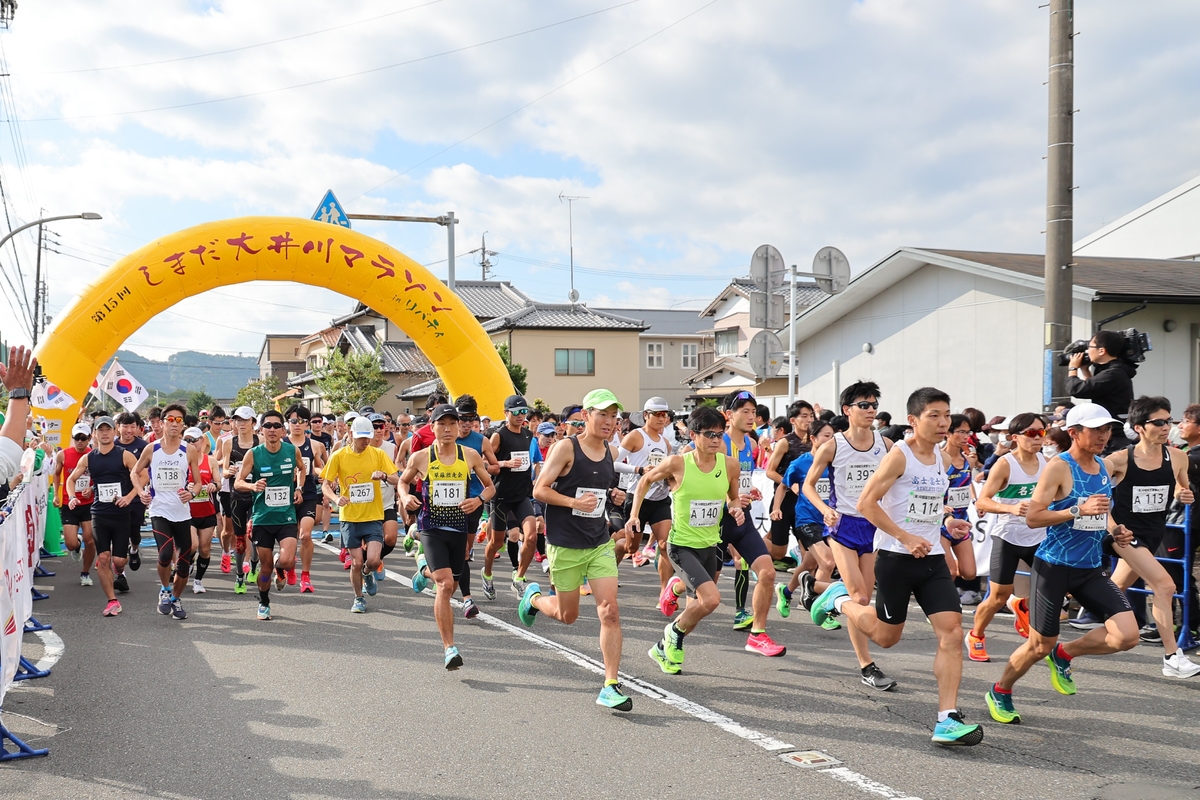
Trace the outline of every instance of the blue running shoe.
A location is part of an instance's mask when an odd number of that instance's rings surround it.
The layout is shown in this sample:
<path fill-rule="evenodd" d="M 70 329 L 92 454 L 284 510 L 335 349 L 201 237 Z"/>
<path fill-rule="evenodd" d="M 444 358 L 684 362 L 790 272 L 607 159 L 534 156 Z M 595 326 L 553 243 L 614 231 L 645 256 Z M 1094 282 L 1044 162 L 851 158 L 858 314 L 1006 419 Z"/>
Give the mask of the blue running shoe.
<path fill-rule="evenodd" d="M 607 685 L 601 690 L 595 704 L 614 710 L 626 712 L 632 709 L 632 699 L 623 692 L 623 687 L 619 684 Z"/>
<path fill-rule="evenodd" d="M 177 599 L 171 599 L 170 604 L 172 611 L 171 616 L 177 620 L 183 620 L 187 618 L 187 613 L 183 608 L 181 602 Z"/>
<path fill-rule="evenodd" d="M 1044 658 L 1051 669 L 1050 677 L 1053 688 L 1062 695 L 1076 695 L 1076 686 L 1072 676 L 1072 667 L 1071 662 L 1058 656 L 1056 648 Z"/>
<path fill-rule="evenodd" d="M 376 571 L 374 576 L 377 582 L 381 582 L 386 579 L 386 572 L 385 567 L 381 564 L 380 568 Z"/>
<path fill-rule="evenodd" d="M 158 613 L 161 615 L 171 615 L 173 608 L 169 593 L 165 591 L 160 591 L 158 607 Z"/>
<path fill-rule="evenodd" d="M 354 613 L 365 613 L 367 609 L 364 598 L 360 597 L 356 597 L 352 605 L 351 612 Z"/>
<path fill-rule="evenodd" d="M 984 737 L 982 726 L 977 724 L 969 725 L 964 722 L 960 713 L 956 711 L 950 713 L 946 721 L 938 722 L 931 737 L 934 743 L 946 746 L 971 746 L 978 745 Z"/>
<path fill-rule="evenodd" d="M 445 668 L 449 671 L 453 671 L 462 667 L 464 662 L 456 647 L 452 645 L 445 649 Z"/>
<path fill-rule="evenodd" d="M 735 611 L 733 623 L 733 630 L 744 630 L 750 628 L 753 623 L 753 615 L 748 612 L 744 609 L 739 609 Z"/>
<path fill-rule="evenodd" d="M 835 613 L 834 602 L 839 597 L 849 596 L 843 581 L 837 581 L 830 584 L 828 588 L 814 600 L 810 612 L 812 621 L 818 625 L 823 625 L 826 619 Z"/>
<path fill-rule="evenodd" d="M 530 582 L 526 587 L 518 606 L 518 614 L 520 619 L 526 626 L 531 627 L 533 626 L 538 610 L 533 604 L 533 599 L 541 594 L 540 585 L 535 582 Z"/>
<path fill-rule="evenodd" d="M 412 581 L 412 588 L 415 593 L 422 593 L 427 586 L 430 580 L 424 574 L 427 567 L 426 558 L 422 557 L 417 560 L 417 571 L 414 575 Z"/>
<path fill-rule="evenodd" d="M 372 571 L 364 570 L 362 573 L 363 588 L 368 596 L 375 596 L 377 593 L 377 584 L 375 575 Z"/>
<path fill-rule="evenodd" d="M 261 621 L 272 620 L 271 612 L 269 606 L 260 604 L 257 611 L 257 619 Z"/>

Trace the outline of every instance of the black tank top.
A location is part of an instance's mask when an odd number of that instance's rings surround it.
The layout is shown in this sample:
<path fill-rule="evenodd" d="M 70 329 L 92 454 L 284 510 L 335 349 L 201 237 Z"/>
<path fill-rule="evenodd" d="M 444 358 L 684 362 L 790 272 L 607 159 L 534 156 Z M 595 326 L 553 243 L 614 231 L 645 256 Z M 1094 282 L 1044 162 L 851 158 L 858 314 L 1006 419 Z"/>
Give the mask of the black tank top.
<path fill-rule="evenodd" d="M 784 474 L 791 463 L 805 453 L 811 452 L 811 446 L 792 431 L 786 434 L 784 439 L 787 443 L 787 450 L 783 455 L 777 470 L 780 475 Z"/>
<path fill-rule="evenodd" d="M 497 477 L 495 499 L 503 501 L 518 501 L 532 497 L 532 465 L 530 461 L 530 448 L 533 436 L 524 428 L 518 433 L 511 432 L 506 425 L 498 430 L 499 446 L 496 450 L 496 458 L 500 461 L 512 460 L 514 453 L 524 454 L 525 468 L 519 471 L 501 467 Z"/>
<path fill-rule="evenodd" d="M 119 449 L 124 450 L 133 454 L 135 459 L 139 459 L 147 444 L 144 439 L 135 436 L 132 442 L 125 444 L 121 442 L 119 438 L 115 441 L 115 446 Z M 135 497 L 128 507 L 133 511 L 137 512 L 144 508 L 143 504 L 139 496 Z"/>
<path fill-rule="evenodd" d="M 258 435 L 256 433 L 253 437 L 254 444 L 248 448 L 242 448 L 239 444 L 239 438 L 235 435 L 231 440 L 230 465 L 235 466 L 235 472 L 233 478 L 231 478 L 231 485 L 236 479 L 238 470 L 248 451 L 260 443 Z M 251 493 L 235 491 L 236 496 L 243 499 L 252 499 L 254 495 Z"/>
<path fill-rule="evenodd" d="M 1162 464 L 1154 470 L 1146 470 L 1138 467 L 1134 454 L 1134 445 L 1126 447 L 1128 463 L 1125 478 L 1113 488 L 1113 502 L 1112 515 L 1115 521 L 1140 536 L 1147 533 L 1160 536 L 1165 533 L 1167 513 L 1173 499 L 1175 483 L 1168 445 L 1162 445 Z"/>
<path fill-rule="evenodd" d="M 125 516 L 129 514 L 129 507 L 118 507 L 114 502 L 101 501 L 101 497 L 109 497 L 110 486 L 119 485 L 120 496 L 128 495 L 133 488 L 129 471 L 122 462 L 127 451 L 116 445 L 106 454 L 101 453 L 97 448 L 88 453 L 88 471 L 92 477 L 95 500 L 90 509 L 93 516 Z"/>
<path fill-rule="evenodd" d="M 303 444 L 297 447 L 301 460 L 302 469 L 307 465 L 305 472 L 305 482 L 302 489 L 302 499 L 307 500 L 317 499 L 320 495 L 313 472 L 313 465 L 315 458 L 313 451 L 311 438 L 306 436 Z"/>
<path fill-rule="evenodd" d="M 589 549 L 597 547 L 609 540 L 608 520 L 605 512 L 608 490 L 613 484 L 615 473 L 611 452 L 608 446 L 604 446 L 604 455 L 600 461 L 594 461 L 584 454 L 577 438 L 571 436 L 569 440 L 573 448 L 573 463 L 571 469 L 556 481 L 553 488 L 558 492 L 572 499 L 584 493 L 599 493 L 596 510 L 590 514 L 555 505 L 546 505 L 546 538 L 551 545 L 576 549 Z"/>

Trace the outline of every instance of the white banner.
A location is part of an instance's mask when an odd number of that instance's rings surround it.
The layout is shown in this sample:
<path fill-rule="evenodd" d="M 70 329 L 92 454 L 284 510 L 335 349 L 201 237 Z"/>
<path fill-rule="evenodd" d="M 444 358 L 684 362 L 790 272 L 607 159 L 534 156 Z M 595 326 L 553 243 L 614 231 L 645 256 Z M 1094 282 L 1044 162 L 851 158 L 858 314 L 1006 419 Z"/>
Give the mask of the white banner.
<path fill-rule="evenodd" d="M 143 386 L 114 359 L 112 364 L 102 384 L 103 391 L 123 406 L 126 411 L 133 412 L 146 400 L 147 394 Z"/>
<path fill-rule="evenodd" d="M 0 706 L 19 664 L 25 622 L 31 617 L 33 572 L 37 563 L 46 520 L 47 489 L 45 475 L 38 474 L 15 490 L 11 502 L 4 504 L 10 509 L 0 524 L 0 574 L 4 578 L 0 590 L 0 659 L 4 663 L 0 674 Z"/>

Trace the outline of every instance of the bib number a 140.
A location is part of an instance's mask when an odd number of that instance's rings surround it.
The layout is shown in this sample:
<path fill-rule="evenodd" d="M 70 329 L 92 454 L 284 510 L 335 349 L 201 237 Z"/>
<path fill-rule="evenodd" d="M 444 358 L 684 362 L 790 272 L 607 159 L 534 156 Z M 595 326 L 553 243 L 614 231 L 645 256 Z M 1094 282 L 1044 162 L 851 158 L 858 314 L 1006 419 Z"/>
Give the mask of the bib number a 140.
<path fill-rule="evenodd" d="M 715 500 L 692 500 L 689 505 L 689 525 L 696 527 L 710 527 L 719 524 L 721 517 L 723 501 Z"/>

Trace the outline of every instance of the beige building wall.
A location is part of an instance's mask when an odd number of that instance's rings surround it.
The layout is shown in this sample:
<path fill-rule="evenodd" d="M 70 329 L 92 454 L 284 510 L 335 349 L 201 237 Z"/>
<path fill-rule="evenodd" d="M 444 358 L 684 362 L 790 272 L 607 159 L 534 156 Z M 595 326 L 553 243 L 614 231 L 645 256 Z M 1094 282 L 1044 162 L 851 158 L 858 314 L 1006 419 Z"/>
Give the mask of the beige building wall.
<path fill-rule="evenodd" d="M 643 334 L 639 345 L 640 389 L 636 408 L 640 409 L 650 397 L 657 396 L 665 398 L 674 410 L 683 410 L 686 398 L 692 392 L 682 381 L 697 371 L 697 366 L 683 368 L 683 344 L 691 344 L 696 350 L 697 357 L 692 364 L 698 364 L 698 355 L 702 337 L 698 335 L 660 336 L 648 336 Z M 649 348 L 650 344 L 660 344 L 662 348 L 662 368 L 649 367 Z"/>
<path fill-rule="evenodd" d="M 492 334 L 493 343 L 509 343 L 512 361 L 527 369 L 527 399 L 541 398 L 556 412 L 568 404 L 580 402 L 587 393 L 596 388 L 606 388 L 615 393 L 626 409 L 640 408 L 638 358 L 644 359 L 637 331 L 557 330 L 525 330 L 503 331 Z M 595 376 L 574 375 L 566 376 L 555 375 L 554 351 L 558 348 L 595 350 Z"/>

